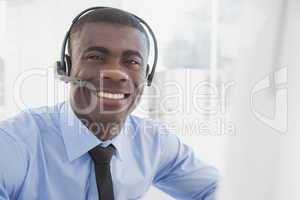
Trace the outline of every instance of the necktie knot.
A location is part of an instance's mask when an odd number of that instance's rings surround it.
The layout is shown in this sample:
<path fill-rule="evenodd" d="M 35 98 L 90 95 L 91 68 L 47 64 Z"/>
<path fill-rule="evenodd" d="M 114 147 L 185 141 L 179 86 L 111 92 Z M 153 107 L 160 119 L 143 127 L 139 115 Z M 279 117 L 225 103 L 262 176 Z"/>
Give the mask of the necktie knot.
<path fill-rule="evenodd" d="M 96 165 L 107 164 L 107 166 L 110 162 L 113 154 L 115 150 L 114 146 L 112 145 L 107 146 L 109 147 L 103 147 L 99 145 L 89 151 L 89 153 L 93 161 Z"/>

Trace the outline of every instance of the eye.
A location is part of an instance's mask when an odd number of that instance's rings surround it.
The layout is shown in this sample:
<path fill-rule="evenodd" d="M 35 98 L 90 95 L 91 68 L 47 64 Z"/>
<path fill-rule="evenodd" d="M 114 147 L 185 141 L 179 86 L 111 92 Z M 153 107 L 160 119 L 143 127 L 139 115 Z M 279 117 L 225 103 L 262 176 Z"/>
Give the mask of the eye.
<path fill-rule="evenodd" d="M 136 59 L 126 59 L 125 61 L 125 65 L 128 66 L 126 67 L 132 70 L 140 70 L 142 69 L 142 65 L 141 62 Z"/>
<path fill-rule="evenodd" d="M 103 61 L 104 57 L 101 55 L 87 55 L 86 58 L 87 60 L 98 61 Z"/>
<path fill-rule="evenodd" d="M 137 61 L 133 59 L 130 59 L 125 62 L 132 65 L 140 65 L 140 62 Z"/>

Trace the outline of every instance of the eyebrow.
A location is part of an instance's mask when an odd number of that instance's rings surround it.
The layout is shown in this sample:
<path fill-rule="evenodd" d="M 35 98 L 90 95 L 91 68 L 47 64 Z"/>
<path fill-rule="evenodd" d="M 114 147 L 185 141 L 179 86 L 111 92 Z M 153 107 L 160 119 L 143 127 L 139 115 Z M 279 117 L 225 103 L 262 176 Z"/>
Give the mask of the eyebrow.
<path fill-rule="evenodd" d="M 144 60 L 143 57 L 139 51 L 131 50 L 125 50 L 122 54 L 125 56 L 135 56 L 139 57 L 142 61 Z"/>
<path fill-rule="evenodd" d="M 86 53 L 90 51 L 97 51 L 105 54 L 109 54 L 110 52 L 110 50 L 104 47 L 98 46 L 92 46 L 88 48 L 82 53 Z M 126 50 L 122 52 L 122 55 L 125 56 L 135 56 L 139 57 L 142 61 L 144 60 L 142 55 L 139 51 L 133 50 Z"/>
<path fill-rule="evenodd" d="M 94 46 L 90 47 L 83 51 L 85 52 L 82 53 L 86 53 L 90 51 L 97 51 L 105 54 L 109 54 L 110 51 L 106 48 L 104 47 L 97 46 Z"/>

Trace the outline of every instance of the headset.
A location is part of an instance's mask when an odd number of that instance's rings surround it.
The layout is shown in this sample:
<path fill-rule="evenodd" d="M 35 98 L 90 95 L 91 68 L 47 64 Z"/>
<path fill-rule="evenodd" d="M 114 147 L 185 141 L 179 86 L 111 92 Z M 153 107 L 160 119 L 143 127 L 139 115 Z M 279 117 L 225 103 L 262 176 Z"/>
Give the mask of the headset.
<path fill-rule="evenodd" d="M 89 12 L 96 10 L 108 8 L 112 8 L 110 7 L 92 7 L 87 9 L 86 9 L 77 15 L 73 20 L 71 25 L 64 38 L 62 46 L 61 53 L 60 61 L 56 61 L 56 72 L 60 79 L 66 82 L 74 82 L 78 83 L 82 85 L 83 80 L 75 79 L 70 77 L 70 73 L 72 65 L 70 56 L 66 53 L 66 48 L 69 42 L 70 38 L 70 33 L 73 26 L 77 23 L 80 18 Z M 142 19 L 139 17 L 131 13 L 129 13 L 129 14 L 137 19 L 140 23 L 146 27 L 148 32 L 149 32 L 153 41 L 154 51 L 154 59 L 151 71 L 149 74 L 150 68 L 148 63 L 147 65 L 146 72 L 147 86 L 151 86 L 151 85 L 154 75 L 157 63 L 158 57 L 158 47 L 156 38 L 154 33 L 150 26 Z"/>

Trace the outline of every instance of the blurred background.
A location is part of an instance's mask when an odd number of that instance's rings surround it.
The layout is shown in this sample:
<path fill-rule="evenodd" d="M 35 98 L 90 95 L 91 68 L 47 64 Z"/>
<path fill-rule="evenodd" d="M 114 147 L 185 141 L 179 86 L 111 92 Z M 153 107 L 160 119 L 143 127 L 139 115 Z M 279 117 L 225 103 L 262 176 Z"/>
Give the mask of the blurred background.
<path fill-rule="evenodd" d="M 300 149 L 298 114 L 300 97 L 298 85 L 300 41 L 300 0 L 178 0 L 152 1 L 130 0 L 90 0 L 86 1 L 56 0 L 0 0 L 0 120 L 14 115 L 22 109 L 54 104 L 66 99 L 68 95 L 68 86 L 54 78 L 53 63 L 59 59 L 61 46 L 64 35 L 74 17 L 85 8 L 93 6 L 112 6 L 130 11 L 146 20 L 156 33 L 159 46 L 159 61 L 153 85 L 146 89 L 141 104 L 134 114 L 166 122 L 170 131 L 176 133 L 186 143 L 194 148 L 197 156 L 219 169 L 223 177 L 218 195 L 223 200 L 299 200 L 300 160 L 298 153 Z M 143 199 L 171 200 L 172 198 L 153 187 Z"/>

